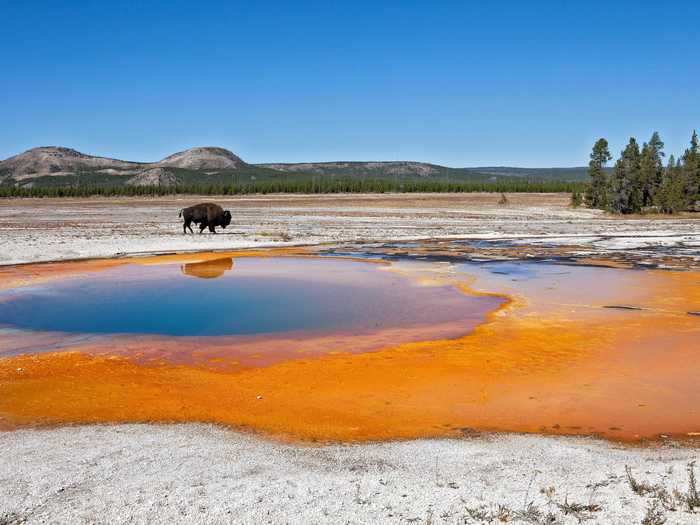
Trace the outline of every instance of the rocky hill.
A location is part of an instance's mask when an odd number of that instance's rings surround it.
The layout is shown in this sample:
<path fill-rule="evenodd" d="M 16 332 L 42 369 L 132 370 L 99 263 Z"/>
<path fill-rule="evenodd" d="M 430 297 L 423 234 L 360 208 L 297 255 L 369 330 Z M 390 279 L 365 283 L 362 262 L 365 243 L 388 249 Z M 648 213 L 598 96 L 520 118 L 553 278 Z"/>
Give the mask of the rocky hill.
<path fill-rule="evenodd" d="M 153 167 L 140 172 L 126 180 L 126 184 L 132 186 L 171 186 L 176 184 L 177 182 L 175 175 L 165 168 L 161 167 Z"/>
<path fill-rule="evenodd" d="M 88 155 L 69 148 L 48 146 L 34 148 L 0 162 L 0 176 L 10 177 L 18 181 L 43 175 L 59 176 L 84 171 L 103 171 L 109 174 L 112 170 L 118 172 L 131 171 L 135 172 L 143 168 L 145 164 L 125 161 L 102 157 Z"/>
<path fill-rule="evenodd" d="M 156 162 L 134 162 L 89 155 L 70 148 L 49 146 L 34 148 L 0 162 L 0 184 L 29 185 L 69 185 L 91 183 L 122 185 L 171 185 L 177 182 L 176 171 L 181 170 L 188 172 L 204 172 L 224 170 L 236 170 L 249 166 L 237 156 L 226 149 L 215 147 L 198 147 L 176 153 Z"/>
<path fill-rule="evenodd" d="M 237 169 L 246 165 L 241 159 L 230 151 L 223 148 L 215 147 L 196 147 L 168 156 L 156 164 L 160 167 L 173 167 L 194 170 L 208 170 L 231 169 Z"/>

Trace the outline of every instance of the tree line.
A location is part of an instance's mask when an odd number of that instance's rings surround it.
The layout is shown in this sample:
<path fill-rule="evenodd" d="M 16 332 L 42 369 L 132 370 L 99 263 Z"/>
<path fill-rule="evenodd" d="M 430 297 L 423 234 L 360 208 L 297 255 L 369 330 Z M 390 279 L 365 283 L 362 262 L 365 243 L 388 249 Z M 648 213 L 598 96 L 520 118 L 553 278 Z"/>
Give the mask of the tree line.
<path fill-rule="evenodd" d="M 582 196 L 576 189 L 572 194 L 572 205 L 577 205 L 584 201 L 587 206 L 621 214 L 646 212 L 673 213 L 681 211 L 700 211 L 700 144 L 695 130 L 690 141 L 690 145 L 677 160 L 672 154 L 664 165 L 664 144 L 658 132 L 654 132 L 648 142 L 644 142 L 641 147 L 633 136 L 615 162 L 611 173 L 607 172 L 606 165 L 612 159 L 606 138 L 599 138 L 593 146 L 588 169 L 590 180 Z"/>
<path fill-rule="evenodd" d="M 535 181 L 524 179 L 493 181 L 485 181 L 403 180 L 367 178 L 337 178 L 320 176 L 313 178 L 298 179 L 290 177 L 285 179 L 224 184 L 180 184 L 156 186 L 106 185 L 84 185 L 44 187 L 38 186 L 28 187 L 0 186 L 0 197 L 46 197 L 135 196 L 163 196 L 179 194 L 206 195 L 226 195 L 288 193 L 328 194 L 333 193 L 381 193 L 398 192 L 402 193 L 425 192 L 441 193 L 445 192 L 466 193 L 478 192 L 511 193 L 523 192 L 548 193 L 582 191 L 585 185 L 581 182 L 551 181 Z"/>

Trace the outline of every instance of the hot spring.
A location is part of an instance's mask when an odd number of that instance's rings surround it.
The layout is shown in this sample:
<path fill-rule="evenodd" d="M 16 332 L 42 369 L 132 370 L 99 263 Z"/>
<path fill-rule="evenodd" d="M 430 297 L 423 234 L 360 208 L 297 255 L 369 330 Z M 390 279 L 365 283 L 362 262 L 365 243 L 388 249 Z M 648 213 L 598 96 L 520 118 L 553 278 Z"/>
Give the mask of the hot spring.
<path fill-rule="evenodd" d="M 690 314 L 700 310 L 700 275 L 694 272 L 639 271 L 534 262 L 457 263 L 408 260 L 387 262 L 304 256 L 266 257 L 259 254 L 199 254 L 9 267 L 0 272 L 0 428 L 96 422 L 214 422 L 290 439 L 355 441 L 423 437 L 458 436 L 478 430 L 594 435 L 623 440 L 655 439 L 667 435 L 686 438 L 700 434 L 700 317 Z"/>

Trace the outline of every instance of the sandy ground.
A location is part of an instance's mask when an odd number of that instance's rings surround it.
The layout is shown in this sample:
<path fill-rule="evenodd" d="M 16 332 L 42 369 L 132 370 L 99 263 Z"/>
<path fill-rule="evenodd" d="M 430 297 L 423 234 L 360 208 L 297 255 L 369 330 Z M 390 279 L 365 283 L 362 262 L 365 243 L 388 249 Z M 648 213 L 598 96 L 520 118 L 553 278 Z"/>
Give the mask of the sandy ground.
<path fill-rule="evenodd" d="M 698 456 L 694 451 L 670 448 L 631 449 L 585 439 L 566 439 L 508 435 L 452 441 L 432 440 L 364 445 L 301 447 L 270 442 L 207 425 L 148 426 L 126 425 L 20 431 L 0 435 L 0 522 L 55 523 L 483 523 L 578 523 L 589 518 L 591 523 L 640 523 L 655 497 L 635 495 L 627 481 L 624 465 L 630 466 L 636 479 L 683 493 L 688 491 L 687 464 Z M 700 514 L 660 509 L 671 524 L 699 523 Z M 591 506 L 588 510 L 575 509 L 572 504 Z M 549 512 L 557 521 L 545 521 Z"/>
<path fill-rule="evenodd" d="M 688 492 L 688 463 L 700 457 L 698 450 L 675 445 L 634 448 L 589 439 L 530 436 L 482 436 L 460 440 L 426 440 L 384 444 L 312 446 L 280 444 L 208 425 L 164 425 L 88 426 L 0 433 L 0 523 L 449 523 L 641 523 L 650 508 L 665 516 L 669 523 L 700 523 L 700 513 L 690 513 L 683 502 Z M 454 195 L 266 196 L 214 199 L 233 211 L 234 223 L 220 235 L 184 236 L 176 212 L 202 198 L 14 200 L 0 201 L 0 264 L 110 256 L 121 254 L 345 242 L 349 243 L 427 238 L 519 239 L 521 243 L 576 245 L 584 252 L 595 254 L 619 251 L 663 249 L 665 254 L 698 257 L 700 222 L 696 217 L 656 218 L 612 218 L 594 210 L 568 208 L 568 195 L 513 195 L 509 206 L 497 206 L 498 195 Z M 625 476 L 625 465 L 631 466 L 636 477 L 656 486 L 644 495 L 634 494 Z"/>
<path fill-rule="evenodd" d="M 499 195 L 490 194 L 392 194 L 388 195 L 289 195 L 206 198 L 220 203 L 233 212 L 233 224 L 218 235 L 183 235 L 178 212 L 180 208 L 202 201 L 202 197 L 93 199 L 50 199 L 0 200 L 0 264 L 93 257 L 106 257 L 129 253 L 162 252 L 344 242 L 365 242 L 432 238 L 518 239 L 529 244 L 577 244 L 581 250 L 594 254 L 618 250 L 639 250 L 662 247 L 668 251 L 697 253 L 700 248 L 700 217 L 682 216 L 669 219 L 650 216 L 639 218 L 615 218 L 596 210 L 568 208 L 569 196 L 564 194 L 512 194 L 508 206 L 498 206 Z"/>

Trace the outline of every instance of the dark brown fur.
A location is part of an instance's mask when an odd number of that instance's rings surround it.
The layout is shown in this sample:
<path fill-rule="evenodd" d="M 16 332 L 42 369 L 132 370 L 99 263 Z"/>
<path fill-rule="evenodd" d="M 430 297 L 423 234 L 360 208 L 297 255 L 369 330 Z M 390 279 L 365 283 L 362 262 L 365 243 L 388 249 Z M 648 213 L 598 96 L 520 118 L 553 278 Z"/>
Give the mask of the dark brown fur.
<path fill-rule="evenodd" d="M 215 229 L 216 225 L 225 228 L 231 223 L 231 213 L 227 210 L 223 210 L 221 206 L 211 203 L 203 203 L 180 210 L 179 216 L 183 218 L 183 233 L 187 234 L 187 229 L 194 233 L 191 227 L 191 223 L 199 224 L 201 234 L 206 227 L 212 233 L 216 233 Z"/>

